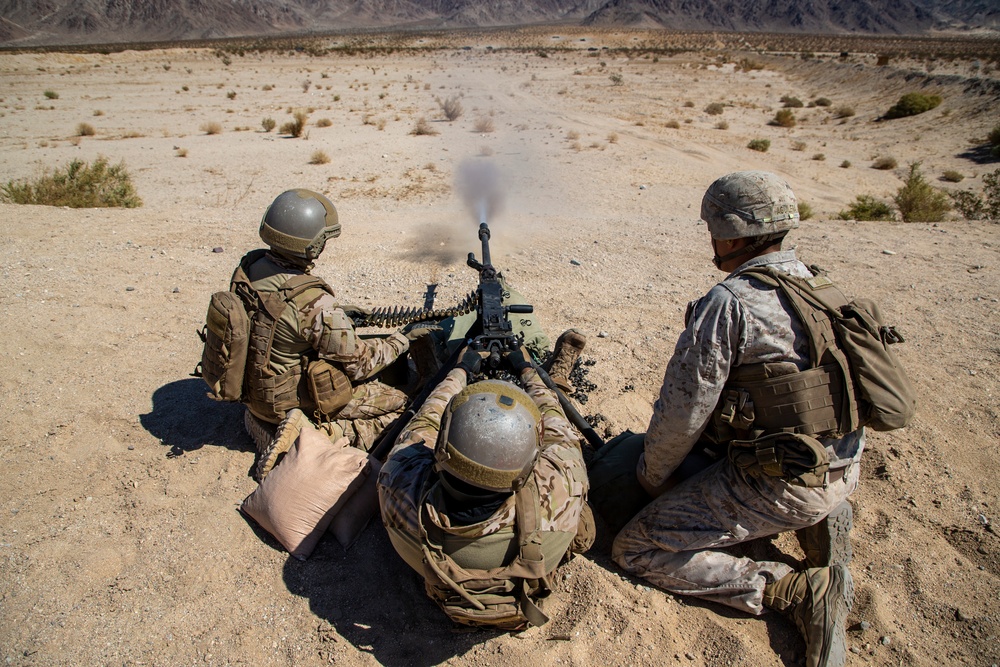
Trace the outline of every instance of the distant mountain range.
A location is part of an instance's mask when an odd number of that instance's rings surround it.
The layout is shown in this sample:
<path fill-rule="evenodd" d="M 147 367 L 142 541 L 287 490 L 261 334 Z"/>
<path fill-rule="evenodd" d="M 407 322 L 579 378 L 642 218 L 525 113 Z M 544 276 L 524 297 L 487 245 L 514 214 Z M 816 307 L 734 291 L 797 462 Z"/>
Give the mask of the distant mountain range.
<path fill-rule="evenodd" d="M 712 30 L 749 32 L 814 33 L 923 34 L 933 30 L 1000 30 L 1000 0 L 499 0 L 492 1 L 472 0 L 0 0 L 0 45 L 15 46 L 174 40 L 327 32 L 356 29 L 489 27 L 540 24 L 565 24 L 604 27 L 635 27 L 690 31 Z"/>

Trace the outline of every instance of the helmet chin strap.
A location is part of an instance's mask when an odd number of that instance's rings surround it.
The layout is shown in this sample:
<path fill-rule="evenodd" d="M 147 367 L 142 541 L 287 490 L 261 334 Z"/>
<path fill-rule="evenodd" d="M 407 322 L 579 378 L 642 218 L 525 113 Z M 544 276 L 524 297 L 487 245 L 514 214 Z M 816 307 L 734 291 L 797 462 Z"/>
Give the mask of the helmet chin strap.
<path fill-rule="evenodd" d="M 788 232 L 784 231 L 778 233 L 760 236 L 756 238 L 753 242 L 742 248 L 722 256 L 716 251 L 713 258 L 713 262 L 717 269 L 721 269 L 723 264 L 733 259 L 754 253 L 777 242 L 782 241 Z"/>

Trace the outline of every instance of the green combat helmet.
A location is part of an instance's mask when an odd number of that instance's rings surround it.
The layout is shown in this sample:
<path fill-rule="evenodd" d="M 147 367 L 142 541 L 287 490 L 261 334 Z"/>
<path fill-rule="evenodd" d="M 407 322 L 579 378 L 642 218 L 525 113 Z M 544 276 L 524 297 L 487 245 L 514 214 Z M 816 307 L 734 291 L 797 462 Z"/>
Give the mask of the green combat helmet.
<path fill-rule="evenodd" d="M 728 174 L 714 181 L 703 196 L 700 218 L 706 222 L 712 238 L 718 240 L 729 240 L 748 237 L 757 239 L 752 244 L 721 257 L 716 254 L 715 261 L 717 267 L 730 259 L 754 252 L 784 238 L 788 231 L 799 226 L 799 217 L 797 201 L 789 185 L 775 174 L 761 171 L 742 171 Z"/>
<path fill-rule="evenodd" d="M 539 453 L 539 430 L 541 415 L 530 397 L 521 389 L 510 383 L 497 380 L 486 380 L 467 386 L 451 400 L 443 417 L 441 430 L 435 449 L 436 470 L 448 473 L 462 482 L 483 490 L 495 492 L 509 492 L 520 487 L 533 469 Z"/>
<path fill-rule="evenodd" d="M 259 233 L 262 240 L 274 250 L 279 253 L 312 261 L 320 256 L 328 239 L 339 237 L 341 228 L 335 207 L 326 196 L 313 191 L 304 189 L 295 189 L 284 192 L 275 199 L 265 212 L 262 218 Z"/>

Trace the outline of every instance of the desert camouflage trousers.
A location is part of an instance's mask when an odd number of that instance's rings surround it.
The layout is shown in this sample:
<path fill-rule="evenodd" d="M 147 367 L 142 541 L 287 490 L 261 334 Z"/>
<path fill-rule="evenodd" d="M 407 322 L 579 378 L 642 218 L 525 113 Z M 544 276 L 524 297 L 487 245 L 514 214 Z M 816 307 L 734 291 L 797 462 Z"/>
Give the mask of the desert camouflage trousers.
<path fill-rule="evenodd" d="M 350 441 L 350 445 L 368 452 L 380 433 L 403 413 L 407 400 L 406 394 L 400 390 L 376 381 L 372 381 L 354 387 L 353 398 L 337 414 L 337 419 L 317 422 L 316 415 L 307 415 L 318 427 L 326 432 L 334 442 L 345 435 Z M 262 421 L 247 410 L 244 422 L 247 432 L 253 439 L 258 452 L 265 451 L 273 438 L 276 426 Z"/>
<path fill-rule="evenodd" d="M 807 488 L 789 484 L 778 478 L 748 476 L 726 460 L 712 465 L 655 499 L 628 523 L 615 539 L 612 556 L 621 567 L 672 593 L 700 597 L 756 615 L 763 613 L 762 600 L 765 585 L 793 571 L 787 564 L 735 556 L 719 550 L 748 541 L 810 526 L 819 522 L 856 489 L 860 472 L 858 463 L 851 465 L 842 479 L 832 482 L 825 488 Z"/>

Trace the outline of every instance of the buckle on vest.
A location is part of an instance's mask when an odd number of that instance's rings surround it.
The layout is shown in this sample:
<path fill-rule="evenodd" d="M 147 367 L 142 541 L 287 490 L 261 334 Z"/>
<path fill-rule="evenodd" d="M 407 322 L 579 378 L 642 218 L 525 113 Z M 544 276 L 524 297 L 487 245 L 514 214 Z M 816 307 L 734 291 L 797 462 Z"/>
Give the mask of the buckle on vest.
<path fill-rule="evenodd" d="M 720 414 L 721 420 L 738 430 L 749 430 L 753 423 L 755 418 L 753 403 L 748 392 L 739 389 L 726 391 L 723 396 L 724 401 Z"/>

